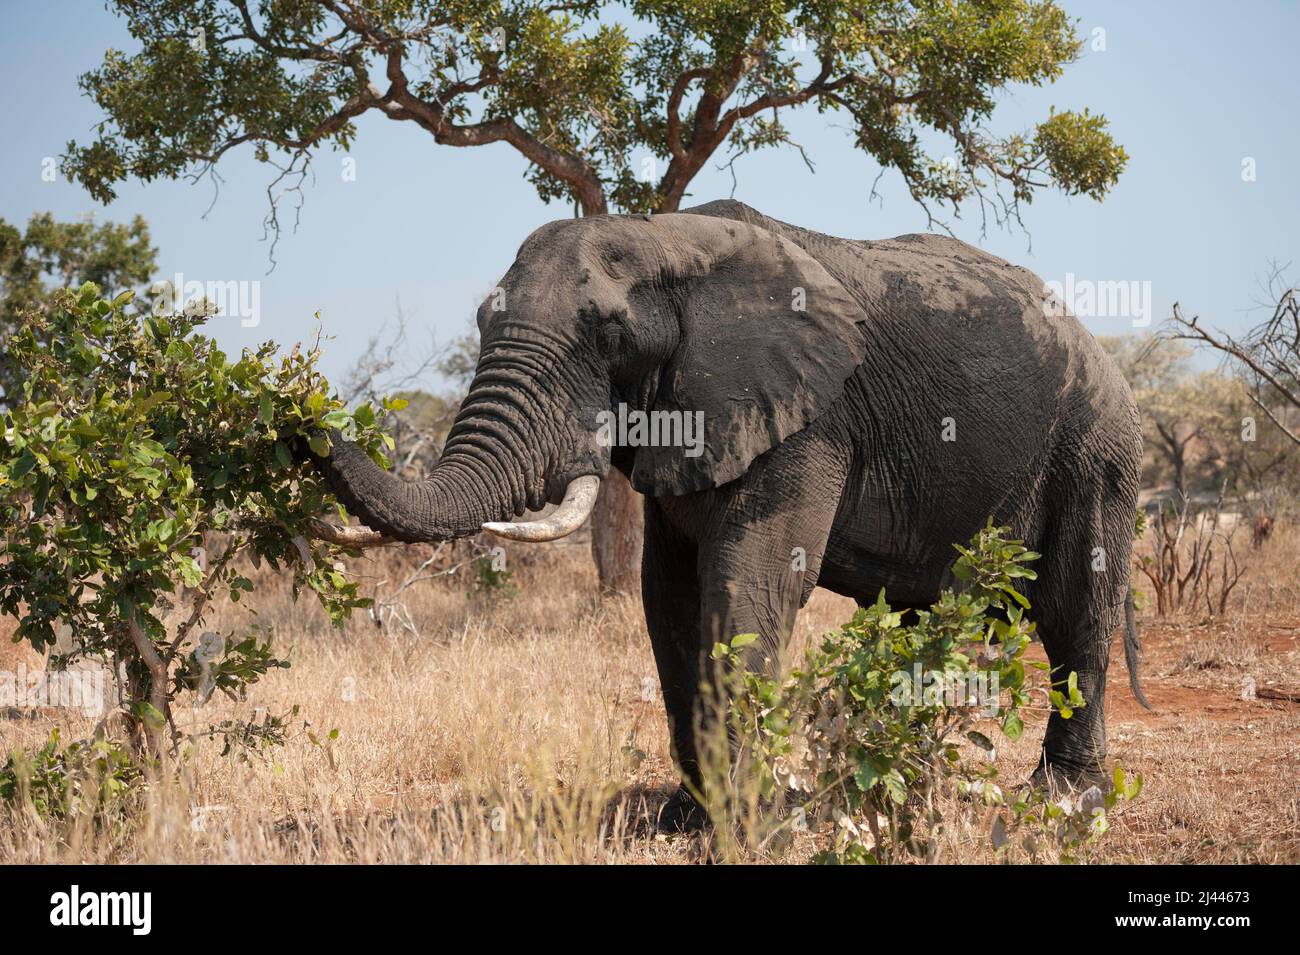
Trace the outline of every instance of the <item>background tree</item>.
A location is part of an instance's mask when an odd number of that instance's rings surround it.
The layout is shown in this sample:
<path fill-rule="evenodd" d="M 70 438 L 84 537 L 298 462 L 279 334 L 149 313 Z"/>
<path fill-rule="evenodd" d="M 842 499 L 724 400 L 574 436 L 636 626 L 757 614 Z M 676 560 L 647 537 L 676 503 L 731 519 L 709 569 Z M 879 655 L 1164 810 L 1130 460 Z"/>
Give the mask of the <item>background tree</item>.
<path fill-rule="evenodd" d="M 805 105 L 848 119 L 857 147 L 902 176 L 912 196 L 928 210 L 975 200 L 985 222 L 1019 219 L 1021 206 L 1042 186 L 1100 198 L 1116 180 L 1127 159 L 1098 115 L 1056 111 L 1032 129 L 999 137 L 988 130 L 997 93 L 1015 83 L 1050 83 L 1082 48 L 1067 15 L 1052 0 L 876 0 L 870 4 L 782 0 L 634 0 L 625 4 L 507 0 L 289 0 L 252 5 L 246 0 L 113 0 L 142 48 L 132 55 L 110 50 L 99 68 L 82 77 L 82 86 L 107 114 L 94 143 L 68 146 L 65 169 L 103 201 L 124 178 L 203 177 L 231 150 L 245 144 L 277 170 L 276 182 L 298 183 L 318 148 L 349 148 L 358 116 L 372 111 L 423 130 L 438 144 L 466 147 L 506 141 L 527 159 L 527 176 L 543 199 L 573 200 L 582 214 L 674 211 L 702 166 L 724 146 L 732 157 L 792 142 L 781 111 Z M 605 483 L 593 520 L 593 547 L 602 586 L 629 591 L 637 579 L 641 509 L 627 482 L 616 473 Z M 268 222 L 278 226 L 274 200 Z"/>
<path fill-rule="evenodd" d="M 40 213 L 31 217 L 24 232 L 0 218 L 0 405 L 6 405 L 19 388 L 18 371 L 10 357 L 7 339 L 21 326 L 24 315 L 47 307 L 52 289 L 74 287 L 90 281 L 111 294 L 147 283 L 156 271 L 156 249 L 151 246 L 148 226 L 139 215 L 128 225 L 108 223 L 96 224 L 92 219 L 71 223 L 56 222 L 50 213 Z"/>
<path fill-rule="evenodd" d="M 1234 382 L 1214 372 L 1194 372 L 1189 365 L 1193 350 L 1183 343 L 1121 336 L 1102 336 L 1099 340 L 1117 362 L 1130 385 L 1141 412 L 1145 445 L 1148 453 L 1143 482 L 1149 486 L 1172 485 L 1174 492 L 1180 496 L 1201 488 L 1199 465 L 1205 461 L 1207 445 L 1228 427 Z"/>
<path fill-rule="evenodd" d="M 1186 317 L 1177 303 L 1164 333 L 1171 341 L 1196 343 L 1217 352 L 1234 373 L 1237 386 L 1232 417 L 1252 439 L 1228 445 L 1237 456 L 1232 460 L 1240 477 L 1237 485 L 1255 498 L 1248 508 L 1270 521 L 1286 512 L 1294 511 L 1300 491 L 1300 343 L 1300 290 L 1283 280 L 1281 267 L 1274 266 L 1266 283 L 1266 299 L 1258 303 L 1268 312 L 1268 318 L 1239 337 L 1204 326 L 1197 316 Z"/>
<path fill-rule="evenodd" d="M 1300 288 L 1292 287 L 1281 281 L 1280 270 L 1275 268 L 1268 284 L 1273 297 L 1268 307 L 1271 314 L 1268 319 L 1239 338 L 1207 328 L 1199 322 L 1198 315 L 1188 319 L 1176 303 L 1166 334 L 1172 339 L 1203 344 L 1217 351 L 1233 365 L 1249 386 L 1249 401 L 1294 445 L 1300 445 L 1300 430 L 1293 419 L 1300 410 Z"/>
<path fill-rule="evenodd" d="M 1176 498 L 1190 496 L 1211 499 L 1221 490 L 1237 495 L 1244 510 L 1273 515 L 1300 468 L 1300 457 L 1282 429 L 1273 428 L 1259 414 L 1251 384 L 1240 376 L 1220 370 L 1195 370 L 1191 363 L 1196 351 L 1186 342 L 1164 337 L 1099 336 L 1099 341 L 1114 358 L 1130 384 L 1141 413 L 1146 452 L 1142 483 L 1149 488 L 1169 487 Z"/>

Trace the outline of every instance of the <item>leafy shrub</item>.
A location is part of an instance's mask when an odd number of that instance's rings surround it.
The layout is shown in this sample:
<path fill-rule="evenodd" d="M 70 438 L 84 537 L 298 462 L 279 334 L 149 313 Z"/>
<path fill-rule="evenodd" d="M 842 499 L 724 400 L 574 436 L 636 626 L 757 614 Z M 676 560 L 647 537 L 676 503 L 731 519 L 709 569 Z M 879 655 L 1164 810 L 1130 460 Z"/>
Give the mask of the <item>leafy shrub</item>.
<path fill-rule="evenodd" d="M 520 593 L 519 587 L 513 582 L 513 572 L 506 568 L 503 561 L 497 553 L 490 553 L 476 558 L 473 563 L 474 573 L 468 593 L 471 598 L 478 598 L 490 604 L 502 599 L 512 599 Z"/>
<path fill-rule="evenodd" d="M 742 652 L 755 638 L 746 634 L 714 647 L 713 657 L 730 665 L 738 689 L 729 710 L 731 736 L 741 741 L 738 778 L 749 780 L 763 801 L 780 804 L 793 792 L 799 804 L 778 826 L 800 825 L 810 818 L 834 821 L 834 836 L 817 860 L 832 863 L 882 863 L 910 857 L 935 861 L 945 820 L 940 804 L 953 800 L 987 816 L 993 848 L 1008 855 L 1018 849 L 1036 857 L 1050 843 L 1068 860 L 1105 830 L 1105 811 L 1140 788 L 1117 769 L 1114 789 L 1108 795 L 1094 789 L 1079 799 L 1054 802 L 1042 792 L 1028 789 L 1008 798 L 996 783 L 996 746 L 980 726 L 1015 742 L 1024 732 L 1022 710 L 1032 703 L 1026 668 L 1049 666 L 1023 660 L 1035 628 L 1025 615 L 1030 603 L 1016 588 L 1016 580 L 1036 577 L 1027 564 L 1038 557 L 990 523 L 960 552 L 953 573 L 966 584 L 963 592 L 944 591 L 937 603 L 910 622 L 886 603 L 884 593 L 835 633 L 828 634 L 783 681 L 742 670 Z M 1049 702 L 1065 719 L 1085 704 L 1073 672 L 1046 691 Z M 732 785 L 730 814 L 736 817 L 736 785 Z"/>
<path fill-rule="evenodd" d="M 163 752 L 172 701 L 179 692 L 239 694 L 268 670 L 288 664 L 272 655 L 267 642 L 244 634 L 201 634 L 210 600 L 222 594 L 237 602 L 255 586 L 235 558 L 292 570 L 295 594 L 310 589 L 336 622 L 366 603 L 338 561 L 346 550 L 312 538 L 312 522 L 332 507 L 343 513 L 306 453 L 328 454 L 330 429 L 342 429 L 379 461 L 385 441 L 372 405 L 345 410 L 315 368 L 318 352 L 297 347 L 281 357 L 272 342 L 230 358 L 198 330 L 208 318 L 203 309 L 177 314 L 140 314 L 131 309 L 131 292 L 107 302 L 89 283 L 77 291 L 56 292 L 50 309 L 35 315 L 9 340 L 10 360 L 21 369 L 22 393 L 3 418 L 0 465 L 0 510 L 6 550 L 0 568 L 0 611 L 20 618 L 16 635 L 41 652 L 63 631 L 77 648 L 72 655 L 102 659 L 122 675 L 126 691 L 125 716 L 138 751 Z M 183 611 L 170 626 L 163 621 L 174 609 Z"/>
<path fill-rule="evenodd" d="M 15 751 L 0 769 L 0 802 L 28 804 L 40 814 L 62 818 L 81 815 L 92 816 L 114 808 L 142 776 L 142 769 L 129 751 L 103 738 L 66 744 L 62 742 L 59 730 L 55 728 L 44 746 L 30 757 Z"/>

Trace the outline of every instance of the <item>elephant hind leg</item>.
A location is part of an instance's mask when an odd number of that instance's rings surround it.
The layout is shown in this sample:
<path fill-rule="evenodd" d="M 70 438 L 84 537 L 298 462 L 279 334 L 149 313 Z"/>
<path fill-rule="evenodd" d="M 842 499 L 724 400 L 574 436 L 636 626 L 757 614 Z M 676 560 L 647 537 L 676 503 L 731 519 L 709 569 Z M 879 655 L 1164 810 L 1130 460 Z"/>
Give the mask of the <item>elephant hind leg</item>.
<path fill-rule="evenodd" d="M 1106 767 L 1106 735 L 1104 714 L 1106 679 L 1106 669 L 1081 669 L 1077 666 L 1053 663 L 1052 678 L 1054 684 L 1064 682 L 1072 672 L 1087 705 L 1074 711 L 1070 719 L 1066 720 L 1056 711 L 1050 715 L 1039 763 L 1033 774 L 1033 783 L 1054 788 L 1085 789 L 1093 785 L 1105 786 L 1109 776 Z"/>
<path fill-rule="evenodd" d="M 1046 731 L 1035 781 L 1075 787 L 1105 783 L 1107 747 L 1105 721 L 1106 678 L 1112 638 L 1122 622 L 1128 585 L 1132 535 L 1130 510 L 1113 500 L 1098 497 L 1081 505 L 1065 500 L 1050 517 L 1040 547 L 1042 558 L 1035 567 L 1039 578 L 1030 590 L 1031 614 L 1049 659 L 1053 685 L 1063 690 L 1072 672 L 1086 705 L 1073 710 L 1069 720 L 1053 711 Z"/>

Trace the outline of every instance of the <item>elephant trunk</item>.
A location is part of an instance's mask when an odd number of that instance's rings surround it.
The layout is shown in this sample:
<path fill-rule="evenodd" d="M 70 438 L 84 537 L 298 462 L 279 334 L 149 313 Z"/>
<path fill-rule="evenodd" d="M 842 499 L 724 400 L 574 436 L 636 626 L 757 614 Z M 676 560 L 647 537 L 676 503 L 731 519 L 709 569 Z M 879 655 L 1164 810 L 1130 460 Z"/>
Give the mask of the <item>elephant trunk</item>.
<path fill-rule="evenodd" d="M 334 445 L 325 467 L 326 477 L 339 500 L 367 526 L 389 538 L 408 542 L 453 540 L 477 534 L 483 522 L 498 519 L 504 509 L 492 489 L 485 489 L 481 478 L 466 467 L 440 462 L 426 481 L 405 481 L 374 463 L 357 445 L 335 436 Z"/>
<path fill-rule="evenodd" d="M 454 540 L 478 534 L 485 523 L 500 522 L 546 504 L 548 469 L 555 459 L 555 448 L 565 440 L 567 429 L 558 424 L 570 416 L 559 414 L 555 397 L 546 395 L 537 382 L 535 364 L 522 361 L 508 348 L 484 354 L 466 400 L 459 411 L 442 456 L 425 481 L 407 481 L 377 466 L 361 448 L 336 436 L 324 470 L 332 489 L 346 508 L 373 529 L 392 539 L 411 542 Z"/>

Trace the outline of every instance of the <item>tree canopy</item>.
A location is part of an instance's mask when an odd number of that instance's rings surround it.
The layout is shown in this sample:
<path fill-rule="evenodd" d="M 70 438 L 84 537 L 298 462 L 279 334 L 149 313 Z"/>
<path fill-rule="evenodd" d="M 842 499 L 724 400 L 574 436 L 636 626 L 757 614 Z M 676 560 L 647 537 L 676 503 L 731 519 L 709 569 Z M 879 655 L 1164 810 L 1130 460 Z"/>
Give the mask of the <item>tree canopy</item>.
<path fill-rule="evenodd" d="M 112 0 L 141 46 L 135 53 L 108 50 L 101 65 L 81 78 L 82 87 L 106 113 L 94 142 L 68 145 L 64 168 L 103 202 L 123 179 L 203 177 L 231 150 L 244 145 L 280 170 L 277 181 L 303 173 L 315 150 L 351 146 L 359 117 L 371 111 L 422 128 L 440 144 L 464 147 L 505 141 L 528 159 L 527 176 L 543 199 L 575 200 L 586 214 L 675 210 L 706 160 L 724 146 L 732 156 L 792 142 L 783 111 L 806 104 L 848 118 L 856 146 L 902 176 L 913 197 L 929 209 L 977 197 L 983 214 L 1005 222 L 1044 185 L 1099 198 L 1115 183 L 1128 157 L 1109 135 L 1104 117 L 1088 112 L 1054 112 L 1031 129 L 1000 137 L 987 129 L 1000 91 L 1014 85 L 1052 82 L 1082 49 L 1073 24 L 1053 0 L 874 0 L 862 3 L 778 0 L 640 0 L 616 5 L 583 0 L 260 0 Z"/>

